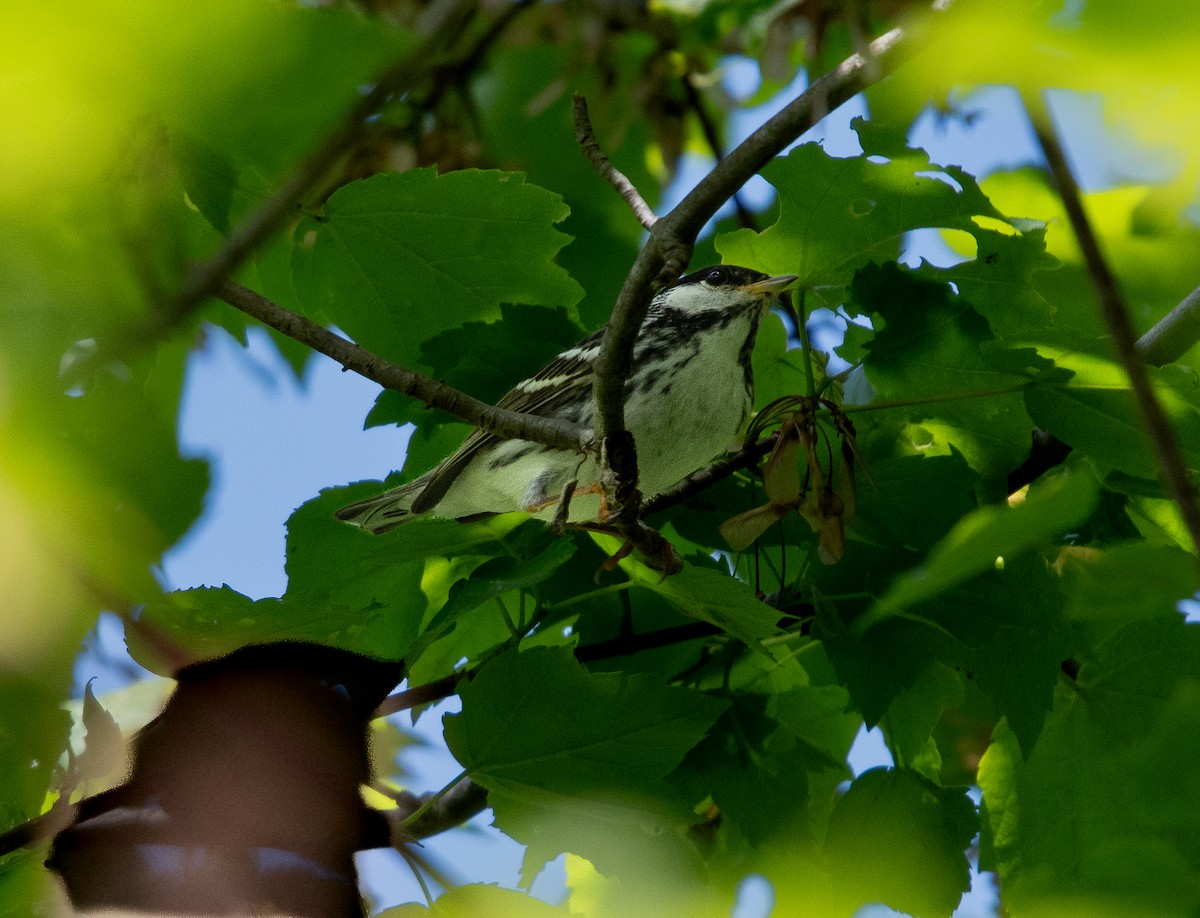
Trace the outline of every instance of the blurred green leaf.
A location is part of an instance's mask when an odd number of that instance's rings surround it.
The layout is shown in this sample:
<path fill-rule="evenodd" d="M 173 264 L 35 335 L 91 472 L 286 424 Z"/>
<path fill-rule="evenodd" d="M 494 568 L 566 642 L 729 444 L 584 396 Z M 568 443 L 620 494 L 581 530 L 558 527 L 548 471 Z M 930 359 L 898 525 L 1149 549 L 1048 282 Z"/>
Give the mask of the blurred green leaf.
<path fill-rule="evenodd" d="M 569 912 L 565 904 L 551 905 L 522 892 L 489 885 L 469 884 L 449 888 L 430 906 L 411 903 L 377 913 L 377 918 L 471 918 L 483 915 L 495 918 L 567 918 Z"/>
<path fill-rule="evenodd" d="M 970 886 L 970 866 L 963 851 L 979 827 L 974 806 L 963 790 L 942 788 L 909 770 L 875 768 L 859 776 L 834 808 L 824 848 L 832 876 L 843 890 L 853 889 L 855 900 L 878 901 L 898 910 L 920 916 L 949 916 Z"/>
<path fill-rule="evenodd" d="M 1061 560 L 1064 590 L 1068 598 L 1067 614 L 1077 621 L 1116 624 L 1140 618 L 1148 618 L 1174 609 L 1179 601 L 1195 594 L 1200 588 L 1200 578 L 1195 557 L 1177 548 L 1132 542 L 1114 545 L 1106 549 L 1084 549 L 1064 554 Z"/>
<path fill-rule="evenodd" d="M 1014 506 L 978 508 L 964 518 L 929 553 L 926 562 L 895 582 L 864 618 L 856 622 L 855 627 L 860 634 L 890 617 L 903 615 L 906 609 L 978 574 L 996 567 L 1081 522 L 1095 506 L 1098 487 L 1096 480 L 1084 467 L 1075 466 L 1031 489 L 1027 498 Z"/>
<path fill-rule="evenodd" d="M 1029 759 L 1023 765 L 1011 733 L 1000 728 L 980 766 L 979 781 L 984 797 L 981 867 L 997 870 L 1015 913 L 1027 913 L 1050 902 L 1073 913 L 1191 915 L 1200 901 L 1200 881 L 1196 868 L 1200 787 L 1189 769 L 1179 767 L 1197 754 L 1200 648 L 1195 625 L 1187 625 L 1175 614 L 1131 624 L 1108 640 L 1102 658 L 1081 668 L 1078 683 L 1059 692 L 1054 711 Z"/>
<path fill-rule="evenodd" d="M 1049 384 L 1030 387 L 1025 394 L 1026 406 L 1037 425 L 1104 465 L 1139 477 L 1152 479 L 1158 476 L 1159 463 L 1143 423 L 1125 372 L 1111 358 L 1075 351 L 1054 354 L 1056 367 L 1071 371 L 1074 375 L 1064 384 Z M 1175 430 L 1184 459 L 1191 468 L 1200 468 L 1200 393 L 1195 377 L 1166 368 L 1147 367 L 1161 404 Z"/>

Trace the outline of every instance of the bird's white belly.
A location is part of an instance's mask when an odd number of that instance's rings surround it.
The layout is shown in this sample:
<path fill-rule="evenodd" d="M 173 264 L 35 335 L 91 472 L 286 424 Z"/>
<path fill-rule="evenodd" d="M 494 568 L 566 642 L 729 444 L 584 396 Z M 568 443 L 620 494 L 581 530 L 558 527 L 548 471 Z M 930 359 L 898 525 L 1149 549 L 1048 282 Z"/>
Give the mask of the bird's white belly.
<path fill-rule="evenodd" d="M 751 409 L 744 372 L 736 356 L 749 335 L 748 317 L 708 337 L 706 350 L 675 366 L 668 378 L 655 381 L 653 398 L 635 395 L 626 402 L 626 423 L 638 449 L 639 487 L 645 498 L 656 495 L 728 450 L 734 443 Z M 597 460 L 560 450 L 544 450 L 525 440 L 512 440 L 501 447 L 512 459 L 496 469 L 479 460 L 471 462 L 436 508 L 437 515 L 453 517 L 488 511 L 500 513 L 523 508 L 539 518 L 552 519 L 565 484 L 574 479 L 580 489 L 594 489 L 600 476 Z M 596 520 L 600 510 L 600 497 L 594 492 L 573 497 L 569 517 L 572 521 Z M 660 390 L 669 381 L 670 391 Z"/>
<path fill-rule="evenodd" d="M 705 360 L 697 357 L 681 368 L 675 374 L 671 390 L 657 406 L 646 406 L 652 410 L 627 410 L 626 423 L 637 444 L 641 491 L 646 498 L 659 493 L 729 449 L 733 445 L 748 414 L 750 406 L 743 372 L 736 360 Z"/>

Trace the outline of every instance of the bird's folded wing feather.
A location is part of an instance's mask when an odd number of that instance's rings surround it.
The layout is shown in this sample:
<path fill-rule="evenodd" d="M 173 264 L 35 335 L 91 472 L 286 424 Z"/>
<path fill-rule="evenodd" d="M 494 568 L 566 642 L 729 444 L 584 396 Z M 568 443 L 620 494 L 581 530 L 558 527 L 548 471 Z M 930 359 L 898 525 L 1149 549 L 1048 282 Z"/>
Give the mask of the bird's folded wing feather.
<path fill-rule="evenodd" d="M 497 407 L 542 417 L 552 416 L 565 400 L 576 398 L 578 388 L 591 388 L 593 380 L 593 363 L 605 330 L 602 326 L 570 350 L 559 355 L 534 375 L 509 391 L 497 402 Z M 500 442 L 501 438 L 477 428 L 468 437 L 459 449 L 428 474 L 428 484 L 411 505 L 412 513 L 422 513 L 434 508 L 468 464 L 484 447 Z"/>

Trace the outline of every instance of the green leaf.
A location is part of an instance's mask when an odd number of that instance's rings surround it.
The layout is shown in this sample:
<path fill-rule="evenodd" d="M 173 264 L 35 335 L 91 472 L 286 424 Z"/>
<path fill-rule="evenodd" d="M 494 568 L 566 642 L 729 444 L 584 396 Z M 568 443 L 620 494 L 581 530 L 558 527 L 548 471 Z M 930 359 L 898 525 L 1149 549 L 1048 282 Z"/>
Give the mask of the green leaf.
<path fill-rule="evenodd" d="M 547 540 L 542 549 L 525 559 L 507 556 L 493 558 L 474 569 L 466 579 L 457 582 L 450 588 L 447 600 L 423 628 L 420 638 L 409 650 L 409 666 L 416 666 L 427 648 L 454 628 L 461 618 L 484 604 L 519 591 L 532 590 L 549 578 L 572 557 L 576 550 L 575 544 L 569 540 L 552 536 L 546 531 Z M 462 658 L 464 647 L 454 652 L 455 661 Z M 528 625 L 526 621 L 513 621 L 518 628 Z M 545 528 L 539 523 L 533 523 L 531 527 Z M 510 615 L 516 617 L 515 607 Z M 519 596 L 514 598 L 523 603 Z"/>
<path fill-rule="evenodd" d="M 1200 729 L 1200 629 L 1173 614 L 1128 625 L 1108 641 L 1100 659 L 1081 668 L 1077 685 L 1062 689 L 1043 733 L 1027 762 L 1022 764 L 1010 732 L 1000 729 L 981 763 L 978 777 L 984 796 L 983 867 L 998 870 L 1009 908 L 1017 915 L 1051 907 L 1058 913 L 1183 916 L 1193 914 L 1200 903 L 1200 844 L 1200 781 L 1179 763 L 1195 760 Z"/>
<path fill-rule="evenodd" d="M 902 148 L 891 142 L 876 150 L 883 138 L 870 124 L 858 118 L 854 123 L 866 151 L 858 157 L 833 158 L 815 144 L 805 144 L 765 165 L 761 174 L 779 191 L 780 213 L 778 221 L 761 233 L 743 229 L 718 238 L 717 247 L 727 262 L 757 266 L 770 273 L 798 273 L 800 286 L 811 287 L 847 284 L 856 269 L 870 262 L 897 258 L 904 233 L 923 227 L 953 228 L 972 233 L 980 231 L 976 215 L 1007 224 L 970 176 L 955 166 L 935 166 L 923 150 Z M 878 162 L 881 153 L 888 159 Z"/>
<path fill-rule="evenodd" d="M 561 228 L 575 239 L 559 255 L 559 263 L 582 284 L 587 296 L 578 305 L 583 323 L 590 328 L 607 322 L 626 272 L 614 266 L 631 266 L 640 246 L 642 229 L 612 187 L 598 176 L 587 157 L 582 155 L 572 129 L 572 91 L 587 97 L 600 144 L 615 166 L 635 184 L 651 206 L 655 206 L 664 178 L 652 165 L 660 155 L 648 124 L 628 102 L 642 89 L 642 67 L 651 66 L 644 34 L 605 29 L 605 58 L 618 64 L 617 69 L 576 66 L 579 61 L 590 59 L 596 49 L 582 32 L 552 30 L 541 38 L 493 48 L 488 55 L 489 68 L 471 86 L 492 162 L 520 162 L 531 182 L 565 196 L 572 209 Z"/>
<path fill-rule="evenodd" d="M 1076 466 L 1046 479 L 1030 490 L 1028 497 L 1014 506 L 984 506 L 964 517 L 929 553 L 924 563 L 897 580 L 866 615 L 854 624 L 860 634 L 884 620 L 904 614 L 905 610 L 997 565 L 1043 543 L 1085 519 L 1096 505 L 1098 482 L 1084 467 Z"/>
<path fill-rule="evenodd" d="M 1110 358 L 1082 351 L 1064 351 L 1053 355 L 1057 367 L 1069 370 L 1074 374 L 1066 384 L 1049 384 L 1030 387 L 1025 394 L 1025 402 L 1030 415 L 1038 426 L 1106 466 L 1143 478 L 1154 479 L 1158 476 L 1159 464 L 1124 371 Z M 1185 460 L 1191 468 L 1200 468 L 1200 390 L 1195 375 L 1170 368 L 1159 369 L 1147 367 L 1160 402 L 1174 429 Z"/>
<path fill-rule="evenodd" d="M 558 354 L 573 346 L 585 335 L 578 323 L 571 319 L 567 309 L 501 304 L 501 320 L 493 322 L 467 322 L 462 327 L 447 330 L 422 343 L 422 363 L 429 367 L 434 377 L 464 392 L 493 404 L 520 381 L 532 376 Z M 413 422 L 417 427 L 410 445 L 410 454 L 425 456 L 434 451 L 421 449 L 431 438 L 439 442 L 465 439 L 466 429 L 458 418 L 446 412 L 427 408 L 424 404 L 393 390 L 385 390 L 380 393 L 365 422 L 366 427 Z M 457 446 L 456 442 L 442 453 L 446 456 Z M 418 458 L 413 467 L 426 461 Z"/>
<path fill-rule="evenodd" d="M 928 745 L 934 730 L 945 708 L 961 706 L 963 701 L 963 685 L 960 675 L 943 663 L 934 663 L 925 669 L 913 684 L 894 699 L 880 723 L 897 766 L 914 769 L 931 780 L 939 782 L 940 761 L 938 769 L 927 771 L 918 765 L 927 761 Z"/>
<path fill-rule="evenodd" d="M 1117 624 L 1140 618 L 1147 618 L 1173 610 L 1179 600 L 1192 596 L 1200 589 L 1200 577 L 1194 556 L 1176 547 L 1131 542 L 1115 545 L 1103 550 L 1088 548 L 1064 555 L 1061 565 L 1064 589 L 1068 599 L 1067 614 L 1078 621 Z"/>
<path fill-rule="evenodd" d="M 38 415 L 36 423 L 29 419 L 30 430 L 55 430 L 56 447 L 67 450 L 85 467 L 95 494 L 108 494 L 112 519 L 116 521 L 142 513 L 157 526 L 160 551 L 179 539 L 199 516 L 210 478 L 207 460 L 181 457 L 174 424 L 180 390 L 174 381 L 154 377 L 142 384 L 102 378 L 77 397 L 62 396 L 27 406 Z M 127 525 L 132 529 L 137 525 L 131 519 Z"/>
<path fill-rule="evenodd" d="M 565 648 L 533 648 L 522 653 L 509 652 L 488 663 L 477 676 L 460 689 L 463 713 L 445 717 L 447 738 L 453 752 L 474 778 L 489 787 L 514 793 L 578 795 L 607 790 L 636 795 L 641 791 L 662 793 L 662 781 L 726 708 L 726 703 L 699 693 L 673 687 L 656 675 L 589 674 Z"/>
<path fill-rule="evenodd" d="M 405 366 L 417 365 L 422 341 L 469 321 L 499 319 L 502 302 L 557 306 L 572 305 L 583 295 L 579 285 L 551 260 L 570 238 L 552 227 L 569 213 L 560 196 L 526 183 L 522 174 L 467 169 L 438 176 L 434 168 L 379 175 L 343 186 L 328 199 L 322 218 L 305 220 L 296 234 L 302 241 L 296 257 L 297 286 L 308 311 L 343 329 L 364 347 Z"/>
<path fill-rule="evenodd" d="M 868 468 L 869 482 L 859 490 L 857 516 L 853 524 L 854 531 L 869 533 L 896 545 L 915 550 L 927 550 L 947 533 L 953 524 L 976 506 L 973 490 L 978 477 L 960 454 L 948 455 L 913 455 L 887 458 L 871 462 Z"/>
<path fill-rule="evenodd" d="M 336 520 L 333 514 L 338 508 L 385 490 L 384 483 L 369 481 L 346 487 L 324 489 L 319 496 L 305 503 L 292 514 L 287 523 L 286 558 L 289 591 L 333 591 L 347 589 L 363 594 L 369 592 L 374 578 L 401 562 L 426 558 L 430 556 L 487 555 L 494 552 L 502 539 L 524 520 L 513 515 L 472 523 L 421 517 L 380 535 L 369 534 Z"/>
<path fill-rule="evenodd" d="M 900 911 L 923 916 L 949 916 L 970 886 L 970 867 L 964 851 L 979 828 L 974 806 L 963 790 L 940 788 L 916 773 L 903 769 L 873 769 L 859 776 L 834 808 L 824 849 L 834 881 L 862 902 L 879 901 Z"/>
<path fill-rule="evenodd" d="M 685 783 L 699 800 L 709 795 L 725 816 L 735 822 L 752 846 L 758 847 L 784 826 L 789 826 L 808 805 L 807 761 L 797 749 L 797 741 L 765 712 L 772 700 L 769 696 L 738 695 L 707 737 L 691 751 L 685 764 Z"/>
<path fill-rule="evenodd" d="M 1001 338 L 1012 338 L 1052 324 L 1055 309 L 1035 285 L 1042 273 L 1059 267 L 1058 260 L 1046 252 L 1044 225 L 1030 221 L 1012 221 L 1021 230 L 1015 234 L 1007 225 L 1003 230 L 981 226 L 972 230 L 973 240 L 961 233 L 946 233 L 970 242 L 969 260 L 943 268 L 924 263 L 914 272 L 916 276 L 933 281 L 953 283 L 963 297 L 987 319 L 993 331 Z M 976 223 L 990 223 L 977 218 Z"/>
<path fill-rule="evenodd" d="M 77 758 L 78 777 L 81 782 L 94 778 L 101 778 L 117 767 L 123 759 L 125 751 L 125 742 L 120 728 L 113 717 L 97 699 L 92 691 L 91 684 L 93 680 L 89 680 L 85 686 L 81 717 L 85 733 L 83 753 Z"/>
<path fill-rule="evenodd" d="M 861 720 L 846 711 L 849 696 L 840 686 L 805 686 L 772 695 L 739 692 L 705 739 L 691 751 L 675 777 L 698 799 L 710 796 L 724 816 L 734 821 L 752 846 L 760 847 L 782 831 L 816 837 L 818 833 L 808 822 L 806 809 L 819 803 L 809 797 L 810 777 L 832 774 L 836 782 L 849 776 L 844 760 Z"/>
<path fill-rule="evenodd" d="M 803 351 L 798 348 L 789 348 L 788 334 L 780 317 L 772 312 L 764 320 L 758 335 L 752 357 L 755 383 L 755 407 L 759 410 L 782 396 L 805 392 L 806 382 L 803 365 Z"/>
<path fill-rule="evenodd" d="M 565 648 L 535 648 L 522 652 L 509 652 L 489 662 L 475 678 L 461 686 L 462 714 L 445 716 L 445 736 L 450 749 L 474 779 L 488 788 L 498 825 L 518 840 L 535 847 L 536 859 L 553 857 L 566 849 L 585 856 L 603 872 L 628 868 L 631 850 L 611 847 L 616 835 L 631 844 L 642 834 L 641 825 L 680 826 L 690 823 L 690 811 L 664 780 L 727 707 L 724 702 L 699 693 L 669 686 L 658 674 L 587 673 Z M 645 838 L 637 846 L 644 854 Z"/>
<path fill-rule="evenodd" d="M 636 562 L 621 565 L 638 584 L 664 598 L 686 615 L 713 624 L 751 646 L 757 646 L 760 639 L 778 633 L 779 612 L 758 599 L 749 585 L 724 572 L 687 563 L 680 573 L 667 577 Z M 613 551 L 620 547 L 614 539 Z"/>
<path fill-rule="evenodd" d="M 870 314 L 876 328 L 875 338 L 865 348 L 864 370 L 880 401 L 897 400 L 910 419 L 936 434 L 941 450 L 962 452 L 971 466 L 987 478 L 1000 479 L 1025 458 L 1031 421 L 1021 401 L 1021 389 L 1050 363 L 1031 348 L 1006 346 L 996 338 L 985 319 L 968 302 L 953 293 L 948 286 L 918 279 L 895 264 L 866 267 L 855 276 L 849 290 L 849 308 Z"/>
<path fill-rule="evenodd" d="M 522 892 L 485 884 L 469 884 L 450 887 L 429 906 L 411 903 L 379 912 L 375 918 L 478 918 L 483 915 L 489 918 L 566 918 L 570 913 L 565 905 L 551 905 Z"/>
<path fill-rule="evenodd" d="M 460 327 L 447 330 L 423 342 L 421 346 L 421 361 L 438 379 L 491 403 L 495 403 L 518 382 L 532 376 L 557 355 L 578 343 L 587 334 L 567 309 L 503 303 L 500 308 L 500 320 L 491 322 L 467 322 Z"/>

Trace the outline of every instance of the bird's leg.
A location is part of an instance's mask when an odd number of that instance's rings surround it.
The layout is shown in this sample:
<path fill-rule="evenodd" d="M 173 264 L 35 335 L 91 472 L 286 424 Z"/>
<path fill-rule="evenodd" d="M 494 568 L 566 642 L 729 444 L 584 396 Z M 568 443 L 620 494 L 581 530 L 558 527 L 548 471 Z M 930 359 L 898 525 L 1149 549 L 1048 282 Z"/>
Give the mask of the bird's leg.
<path fill-rule="evenodd" d="M 567 524 L 571 499 L 577 485 L 577 480 L 573 478 L 564 485 L 559 501 L 559 504 L 551 524 L 551 530 L 557 536 L 561 536 Z"/>
<path fill-rule="evenodd" d="M 571 499 L 583 496 L 600 495 L 600 509 L 596 519 L 602 523 L 608 519 L 609 513 L 603 488 L 599 483 L 595 483 L 581 487 L 576 487 L 576 482 L 572 479 L 563 489 L 560 495 L 540 501 L 525 504 L 522 508 L 527 513 L 536 513 L 558 503 L 560 510 L 556 513 L 555 520 L 556 524 L 560 515 L 564 517 L 563 524 L 565 526 L 567 514 Z M 563 505 L 568 507 L 567 511 L 562 510 Z"/>

